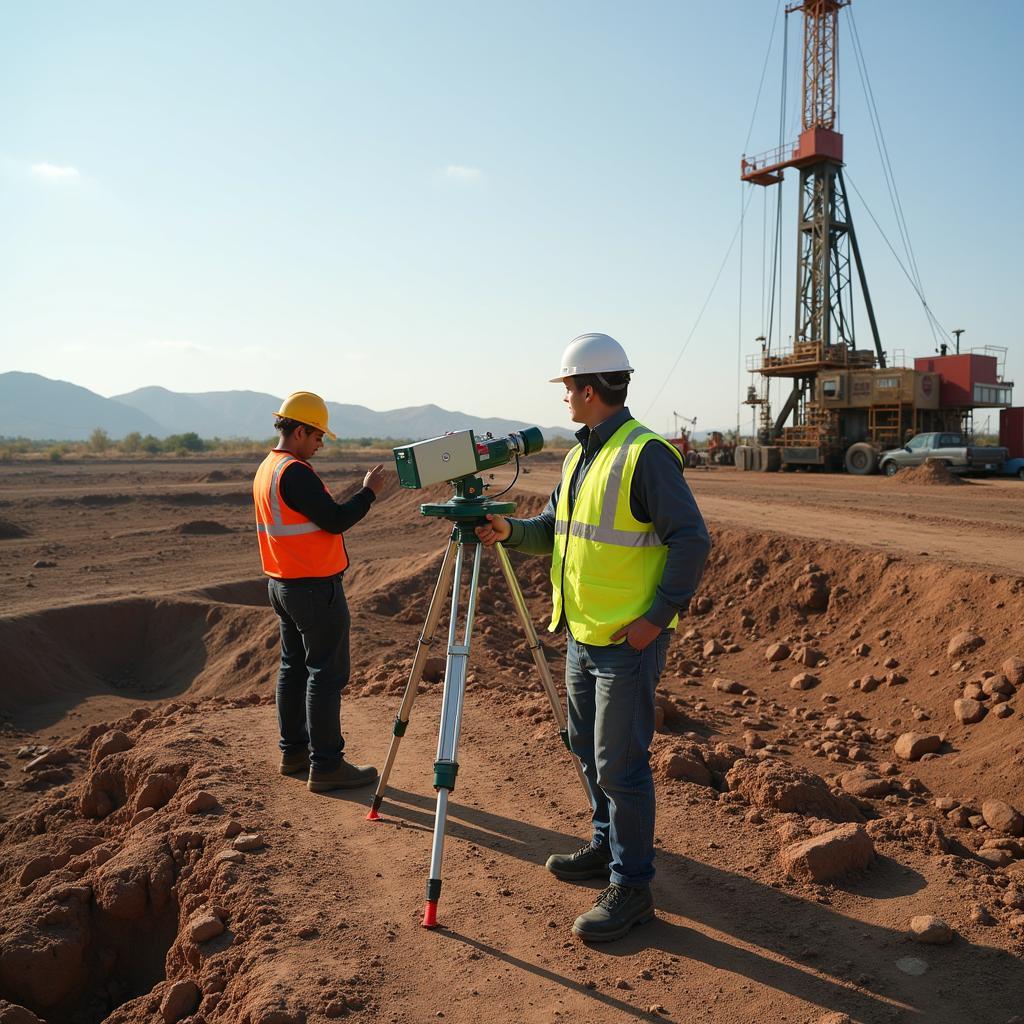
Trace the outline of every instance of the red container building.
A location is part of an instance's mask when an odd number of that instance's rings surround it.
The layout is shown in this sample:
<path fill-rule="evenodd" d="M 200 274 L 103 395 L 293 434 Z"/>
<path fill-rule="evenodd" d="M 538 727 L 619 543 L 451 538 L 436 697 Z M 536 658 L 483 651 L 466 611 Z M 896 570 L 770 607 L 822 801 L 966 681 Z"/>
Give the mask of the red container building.
<path fill-rule="evenodd" d="M 940 390 L 940 406 L 944 408 L 961 408 L 1009 406 L 1012 401 L 1012 384 L 999 379 L 997 356 L 973 353 L 915 358 L 915 370 L 940 374 L 942 379 Z"/>
<path fill-rule="evenodd" d="M 1024 458 L 1024 407 L 1015 407 L 1000 410 L 999 444 L 1009 449 L 1009 458 Z"/>

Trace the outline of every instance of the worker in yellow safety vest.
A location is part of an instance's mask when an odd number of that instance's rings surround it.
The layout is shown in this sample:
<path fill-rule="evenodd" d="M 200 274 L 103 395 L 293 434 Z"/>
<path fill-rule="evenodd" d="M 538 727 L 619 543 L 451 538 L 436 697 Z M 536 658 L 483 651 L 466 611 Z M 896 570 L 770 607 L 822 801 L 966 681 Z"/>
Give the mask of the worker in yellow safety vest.
<path fill-rule="evenodd" d="M 541 515 L 525 520 L 491 515 L 476 533 L 484 545 L 501 544 L 531 554 L 550 554 L 553 607 L 549 629 L 567 631 L 566 680 L 570 747 L 582 762 L 593 808 L 591 841 L 573 853 L 550 855 L 545 866 L 559 878 L 570 882 L 600 877 L 609 881 L 593 908 L 576 919 L 572 931 L 586 941 L 613 941 L 654 916 L 653 880 L 655 796 L 648 754 L 655 727 L 655 692 L 674 628 L 699 584 L 710 545 L 707 529 L 683 475 L 683 461 L 676 447 L 634 419 L 625 404 L 632 369 L 621 345 L 606 334 L 584 334 L 569 343 L 554 382 L 563 383 L 572 421 L 582 425 L 564 462 L 560 481 Z"/>
<path fill-rule="evenodd" d="M 346 502 L 337 504 L 309 461 L 322 446 L 325 435 L 335 440 L 328 428 L 328 409 L 322 398 L 310 392 L 295 392 L 284 401 L 276 413 L 275 426 L 281 441 L 266 457 L 256 473 L 253 484 L 256 524 L 262 567 L 268 578 L 269 599 L 280 620 L 281 656 L 276 693 L 281 755 L 280 770 L 283 775 L 308 774 L 307 787 L 314 792 L 367 785 L 377 778 L 376 768 L 346 762 L 340 722 L 341 692 L 349 680 L 350 662 L 349 643 L 350 617 L 341 580 L 349 562 L 342 533 L 364 518 L 384 484 L 384 468 L 379 464 L 365 474 L 362 488 Z"/>

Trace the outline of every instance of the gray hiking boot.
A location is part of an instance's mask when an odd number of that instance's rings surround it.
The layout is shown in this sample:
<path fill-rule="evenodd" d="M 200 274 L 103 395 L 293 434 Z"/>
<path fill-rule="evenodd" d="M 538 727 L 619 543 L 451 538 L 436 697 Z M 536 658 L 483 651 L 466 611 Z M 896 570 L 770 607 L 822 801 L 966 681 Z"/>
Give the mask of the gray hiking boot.
<path fill-rule="evenodd" d="M 339 789 L 357 788 L 375 782 L 378 777 L 377 769 L 371 765 L 352 765 L 343 758 L 338 768 L 328 772 L 319 771 L 315 768 L 310 769 L 307 787 L 311 792 L 323 792 Z"/>
<path fill-rule="evenodd" d="M 568 881 L 580 881 L 595 878 L 609 878 L 611 855 L 608 847 L 595 848 L 590 843 L 571 854 L 553 854 L 547 859 L 545 867 L 558 878 Z"/>
<path fill-rule="evenodd" d="M 601 892 L 593 908 L 576 919 L 572 929 L 573 934 L 587 942 L 603 942 L 622 938 L 634 926 L 652 920 L 655 915 L 652 895 L 649 886 L 629 887 L 613 883 Z"/>
<path fill-rule="evenodd" d="M 282 775 L 304 774 L 308 773 L 310 765 L 308 750 L 297 754 L 286 755 L 282 754 L 279 769 Z"/>

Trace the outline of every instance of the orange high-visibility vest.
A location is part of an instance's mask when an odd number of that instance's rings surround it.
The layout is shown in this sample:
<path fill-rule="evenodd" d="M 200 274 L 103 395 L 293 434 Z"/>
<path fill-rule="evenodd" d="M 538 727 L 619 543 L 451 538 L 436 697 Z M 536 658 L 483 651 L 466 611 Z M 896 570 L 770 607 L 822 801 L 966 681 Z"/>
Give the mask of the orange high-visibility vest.
<path fill-rule="evenodd" d="M 345 570 L 349 564 L 342 535 L 329 533 L 283 502 L 280 490 L 281 476 L 286 467 L 294 462 L 310 465 L 288 452 L 274 450 L 269 453 L 257 471 L 253 484 L 256 524 L 263 570 L 266 575 L 281 579 L 290 579 L 333 576 Z"/>

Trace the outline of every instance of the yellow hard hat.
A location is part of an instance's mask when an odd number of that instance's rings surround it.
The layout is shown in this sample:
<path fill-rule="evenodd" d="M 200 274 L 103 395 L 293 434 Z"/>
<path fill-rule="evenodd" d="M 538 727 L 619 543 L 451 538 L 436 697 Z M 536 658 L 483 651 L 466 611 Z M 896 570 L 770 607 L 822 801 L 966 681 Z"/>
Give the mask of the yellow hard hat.
<path fill-rule="evenodd" d="M 292 419 L 321 431 L 332 440 L 336 440 L 336 435 L 328 429 L 328 411 L 327 406 L 323 399 L 314 393 L 302 391 L 290 394 L 284 401 L 275 415 L 281 417 Z"/>

